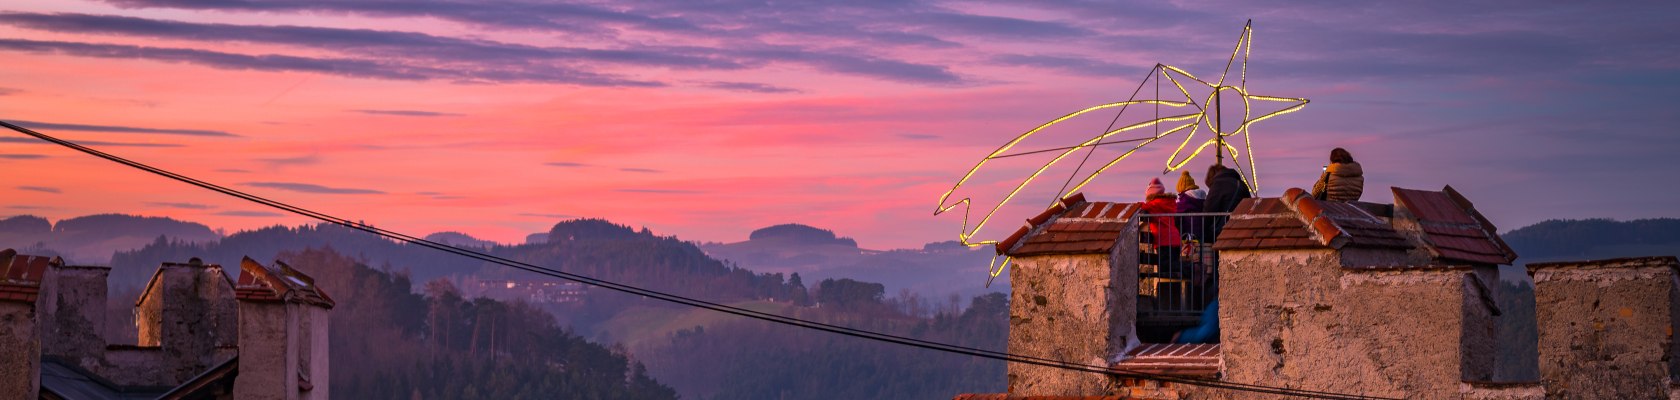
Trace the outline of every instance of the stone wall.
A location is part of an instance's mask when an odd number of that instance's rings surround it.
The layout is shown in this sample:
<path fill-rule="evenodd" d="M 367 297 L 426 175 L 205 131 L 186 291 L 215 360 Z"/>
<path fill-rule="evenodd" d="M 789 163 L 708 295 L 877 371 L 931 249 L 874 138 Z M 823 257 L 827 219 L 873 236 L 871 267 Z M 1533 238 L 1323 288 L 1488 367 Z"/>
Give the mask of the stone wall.
<path fill-rule="evenodd" d="M 234 393 L 235 398 L 257 400 L 272 400 L 289 399 L 288 394 L 297 392 L 297 374 L 287 374 L 296 371 L 295 357 L 296 347 L 290 343 L 288 331 L 293 328 L 288 325 L 289 316 L 284 303 L 240 301 L 239 306 L 239 340 L 242 344 L 238 361 L 239 375 L 235 378 Z"/>
<path fill-rule="evenodd" d="M 1667 398 L 1676 370 L 1675 343 L 1672 336 L 1677 320 L 1675 316 L 1680 305 L 1680 292 L 1677 288 L 1674 257 L 1564 263 L 1530 264 L 1529 269 L 1535 283 L 1536 311 L 1539 330 L 1540 372 L 1548 398 Z"/>
<path fill-rule="evenodd" d="M 301 335 L 297 341 L 301 347 L 298 352 L 298 375 L 310 384 L 306 387 L 300 387 L 299 399 L 327 399 L 329 394 L 330 375 L 329 344 L 329 313 L 327 309 L 306 304 L 294 304 L 287 305 L 293 308 L 298 317 L 297 330 Z"/>
<path fill-rule="evenodd" d="M 1138 277 L 1135 243 L 1129 246 L 1118 246 L 1113 254 L 1047 255 L 1016 258 L 1010 268 L 1012 294 L 1008 353 L 1065 362 L 1106 367 L 1135 332 Z M 1008 391 L 1015 395 L 1098 395 L 1108 393 L 1112 384 L 1105 375 L 1018 363 L 1008 363 Z"/>
<path fill-rule="evenodd" d="M 232 285 L 219 266 L 191 263 L 187 264 L 163 264 L 139 300 L 135 313 L 140 345 L 161 347 L 165 363 L 159 367 L 167 370 L 167 380 L 158 384 L 175 385 L 201 373 L 218 362 L 215 349 L 219 346 L 237 344 L 237 307 L 234 299 Z"/>
<path fill-rule="evenodd" d="M 0 398 L 36 398 L 39 389 L 40 345 L 33 304 L 19 301 L 0 300 Z"/>
<path fill-rule="evenodd" d="M 67 266 L 53 265 L 48 268 L 44 276 L 39 301 L 39 311 L 42 333 L 42 355 L 60 359 L 88 370 L 97 370 L 103 358 L 107 343 L 104 337 L 107 305 L 107 278 L 111 268 L 91 266 Z"/>
<path fill-rule="evenodd" d="M 169 381 L 169 369 L 158 368 L 165 363 L 162 348 L 125 345 L 114 345 L 105 348 L 104 359 L 100 369 L 91 370 L 101 377 L 118 385 L 133 386 L 158 386 L 158 382 Z"/>
<path fill-rule="evenodd" d="M 1422 398 L 1456 398 L 1465 395 L 1463 381 L 1490 376 L 1492 307 L 1469 268 L 1343 268 L 1372 261 L 1406 260 L 1406 254 L 1344 253 L 1326 249 L 1236 251 L 1222 252 L 1220 286 L 1223 371 L 1222 381 L 1266 385 L 1286 382 L 1293 388 L 1387 397 Z M 1188 389 L 1206 398 L 1256 398 L 1227 392 Z"/>

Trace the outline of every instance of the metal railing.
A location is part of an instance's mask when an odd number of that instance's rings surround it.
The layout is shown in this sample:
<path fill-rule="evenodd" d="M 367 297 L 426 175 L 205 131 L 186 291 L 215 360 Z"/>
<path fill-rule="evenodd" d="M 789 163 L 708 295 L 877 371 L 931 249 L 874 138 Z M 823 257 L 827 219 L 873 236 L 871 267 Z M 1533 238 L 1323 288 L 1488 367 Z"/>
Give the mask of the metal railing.
<path fill-rule="evenodd" d="M 1195 326 L 1202 313 L 1217 296 L 1218 264 L 1217 254 L 1212 248 L 1214 239 L 1229 217 L 1229 213 L 1176 213 L 1172 214 L 1139 214 L 1138 258 L 1140 275 L 1139 284 L 1138 318 L 1139 324 L 1159 326 Z"/>

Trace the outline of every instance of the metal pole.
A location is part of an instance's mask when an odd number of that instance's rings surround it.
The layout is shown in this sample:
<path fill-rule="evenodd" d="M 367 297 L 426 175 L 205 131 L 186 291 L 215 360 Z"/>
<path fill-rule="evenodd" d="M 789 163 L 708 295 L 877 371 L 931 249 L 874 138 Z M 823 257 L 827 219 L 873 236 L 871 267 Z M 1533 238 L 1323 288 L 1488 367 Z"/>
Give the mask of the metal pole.
<path fill-rule="evenodd" d="M 1216 86 L 1214 94 L 1215 100 L 1215 111 L 1214 115 L 1215 121 L 1216 147 L 1216 161 L 1219 165 L 1223 165 L 1223 146 L 1222 115 L 1222 97 L 1220 92 L 1223 86 Z"/>

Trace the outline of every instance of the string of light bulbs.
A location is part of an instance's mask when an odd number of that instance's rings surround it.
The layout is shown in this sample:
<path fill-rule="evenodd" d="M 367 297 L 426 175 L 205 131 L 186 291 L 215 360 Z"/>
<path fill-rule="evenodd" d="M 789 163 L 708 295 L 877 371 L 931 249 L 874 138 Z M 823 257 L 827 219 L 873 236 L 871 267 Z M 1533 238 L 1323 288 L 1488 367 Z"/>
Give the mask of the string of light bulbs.
<path fill-rule="evenodd" d="M 1136 143 L 1087 175 L 1069 190 L 1066 184 L 1048 204 L 1047 209 L 1055 206 L 1062 196 L 1078 192 L 1111 168 L 1151 143 L 1188 130 L 1183 140 L 1165 163 L 1163 174 L 1181 169 L 1211 146 L 1230 155 L 1249 192 L 1259 192 L 1260 188 L 1250 133 L 1252 124 L 1303 109 L 1310 101 L 1304 98 L 1269 96 L 1249 93 L 1246 87 L 1247 64 L 1252 45 L 1252 20 L 1244 27 L 1220 77 L 1211 83 L 1181 68 L 1164 64 L 1156 64 L 1138 88 L 1151 80 L 1156 82 L 1169 81 L 1184 100 L 1138 99 L 1136 90 L 1128 100 L 1095 105 L 1045 122 L 1015 137 L 984 157 L 964 174 L 952 187 L 941 195 L 933 214 L 937 216 L 962 206 L 962 223 L 958 237 L 961 244 L 971 247 L 999 244 L 998 239 L 976 239 L 977 235 L 1000 210 L 1048 170 L 1077 150 L 1121 143 Z M 973 201 L 970 196 L 951 201 L 954 194 L 979 173 L 990 160 L 1061 151 L 1039 167 L 1016 185 L 994 206 L 977 219 L 973 219 Z M 1074 146 L 1011 152 L 1016 146 L 1048 128 L 1077 117 L 1098 111 L 1118 108 L 1115 122 L 1130 105 L 1152 105 L 1157 113 L 1154 118 L 1116 128 L 1111 125 L 1094 137 Z M 1227 89 L 1243 100 L 1243 120 L 1234 130 L 1222 131 L 1222 109 L 1211 106 Z M 993 257 L 989 267 L 988 285 L 1012 262 L 1008 256 Z M 1284 108 L 1255 117 L 1252 113 L 1253 101 L 1285 103 Z M 1109 141 L 1105 140 L 1120 134 L 1148 127 L 1158 128 L 1153 136 Z M 1210 88 L 1211 92 L 1202 102 L 1198 102 L 1181 79 Z M 1238 86 L 1225 85 L 1231 66 L 1241 58 Z M 1192 145 L 1204 125 L 1213 137 Z M 1182 114 L 1160 116 L 1162 106 L 1183 110 Z M 1239 151 L 1227 138 L 1241 135 L 1244 151 Z M 1070 183 L 1083 169 L 1084 160 L 1070 175 Z M 1245 172 L 1236 159 L 1242 159 L 1248 164 Z M 1186 157 L 1179 158 L 1188 147 L 1192 149 Z M 1163 126 L 1171 127 L 1163 132 L 1158 130 Z"/>

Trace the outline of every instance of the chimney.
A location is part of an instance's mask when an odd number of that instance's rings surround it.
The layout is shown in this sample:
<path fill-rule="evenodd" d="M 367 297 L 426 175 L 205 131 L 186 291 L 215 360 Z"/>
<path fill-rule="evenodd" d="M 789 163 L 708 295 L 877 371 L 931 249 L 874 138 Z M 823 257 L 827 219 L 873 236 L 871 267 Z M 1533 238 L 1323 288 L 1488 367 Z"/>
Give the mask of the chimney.
<path fill-rule="evenodd" d="M 312 278 L 279 261 L 275 263 L 278 268 L 265 266 L 247 257 L 241 263 L 241 272 L 236 289 L 239 311 L 239 372 L 234 385 L 234 397 L 241 399 L 324 399 L 328 397 L 329 370 L 328 347 L 328 312 L 334 304 L 330 297 L 316 285 Z"/>
<path fill-rule="evenodd" d="M 50 262 L 46 257 L 20 255 L 11 249 L 0 250 L 0 356 L 0 393 L 1 398 L 34 398 L 38 397 L 40 378 L 40 336 L 35 315 L 41 277 Z"/>
<path fill-rule="evenodd" d="M 187 264 L 164 263 L 157 270 L 136 304 L 135 321 L 139 335 L 139 345 L 160 347 L 163 354 L 166 385 L 180 384 L 222 361 L 215 350 L 219 346 L 234 344 L 237 336 L 237 310 L 232 283 L 219 265 L 205 263 L 194 257 Z"/>
<path fill-rule="evenodd" d="M 37 311 L 42 335 L 42 354 L 90 370 L 96 370 L 102 358 L 107 342 L 103 335 L 106 326 L 107 280 L 111 269 L 107 267 L 89 266 L 67 266 L 60 263 L 50 265 L 43 277 Z"/>

